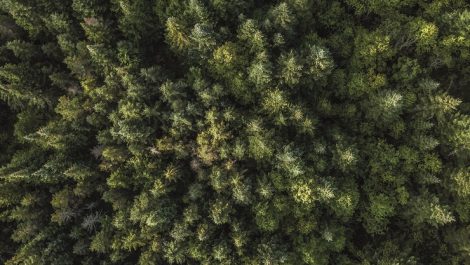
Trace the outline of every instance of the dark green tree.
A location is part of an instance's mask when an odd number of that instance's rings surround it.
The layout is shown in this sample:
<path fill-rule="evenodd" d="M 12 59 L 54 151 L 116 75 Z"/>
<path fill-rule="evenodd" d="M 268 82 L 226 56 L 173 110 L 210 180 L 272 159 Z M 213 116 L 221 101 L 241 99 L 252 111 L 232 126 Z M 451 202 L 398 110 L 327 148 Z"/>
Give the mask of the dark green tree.
<path fill-rule="evenodd" d="M 421 1 L 337 0 L 230 1 L 216 0 L 84 0 L 62 1 L 0 0 L 0 264 L 25 264 L 54 265 L 91 264 L 197 264 L 250 265 L 299 264 L 326 265 L 405 264 L 458 265 L 470 263 L 470 4 L 464 0 Z"/>

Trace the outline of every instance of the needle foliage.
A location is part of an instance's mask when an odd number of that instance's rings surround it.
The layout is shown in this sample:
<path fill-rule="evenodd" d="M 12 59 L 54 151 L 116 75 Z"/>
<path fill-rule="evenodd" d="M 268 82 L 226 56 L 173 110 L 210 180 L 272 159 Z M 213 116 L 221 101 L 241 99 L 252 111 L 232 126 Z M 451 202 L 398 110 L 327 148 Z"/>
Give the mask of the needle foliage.
<path fill-rule="evenodd" d="M 464 0 L 229 0 L 0 0 L 0 264 L 63 265 L 163 265 L 167 264 L 236 265 L 421 265 L 470 265 L 470 3 Z"/>

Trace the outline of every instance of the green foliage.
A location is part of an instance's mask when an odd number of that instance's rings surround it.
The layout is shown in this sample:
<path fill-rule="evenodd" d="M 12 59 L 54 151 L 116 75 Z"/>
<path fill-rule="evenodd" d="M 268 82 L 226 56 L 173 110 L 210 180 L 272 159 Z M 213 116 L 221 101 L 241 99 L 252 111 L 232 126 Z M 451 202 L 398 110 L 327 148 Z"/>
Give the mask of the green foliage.
<path fill-rule="evenodd" d="M 422 1 L 342 0 L 227 1 L 219 0 L 89 0 L 55 1 L 0 0 L 0 264 L 103 264 L 198 264 L 249 265 L 300 264 L 325 265 L 408 264 L 470 264 L 470 92 L 470 4 L 463 0 Z"/>

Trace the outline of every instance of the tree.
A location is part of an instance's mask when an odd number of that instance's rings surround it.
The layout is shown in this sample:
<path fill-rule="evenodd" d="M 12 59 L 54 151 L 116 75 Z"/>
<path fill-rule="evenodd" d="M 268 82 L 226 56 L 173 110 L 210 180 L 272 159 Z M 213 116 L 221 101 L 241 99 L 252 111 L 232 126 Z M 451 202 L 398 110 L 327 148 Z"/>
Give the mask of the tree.
<path fill-rule="evenodd" d="M 276 1 L 168 0 L 86 0 L 58 1 L 0 0 L 0 239 L 0 264 L 226 264 L 325 264 L 356 265 L 363 264 L 465 264 L 469 263 L 470 191 L 470 114 L 469 109 L 470 7 L 467 1 L 291 0 Z"/>

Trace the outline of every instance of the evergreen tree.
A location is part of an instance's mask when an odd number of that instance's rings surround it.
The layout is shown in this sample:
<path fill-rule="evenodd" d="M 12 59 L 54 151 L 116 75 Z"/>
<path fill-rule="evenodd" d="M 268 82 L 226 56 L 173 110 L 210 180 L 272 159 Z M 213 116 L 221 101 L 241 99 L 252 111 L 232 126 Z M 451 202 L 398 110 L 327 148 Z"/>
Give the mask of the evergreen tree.
<path fill-rule="evenodd" d="M 84 0 L 62 1 L 0 0 L 0 264 L 25 264 L 224 264 L 228 265 L 307 264 L 316 265 L 413 264 L 458 265 L 470 263 L 470 26 L 470 5 L 468 1 L 290 0 L 277 1 L 167 0 Z"/>

